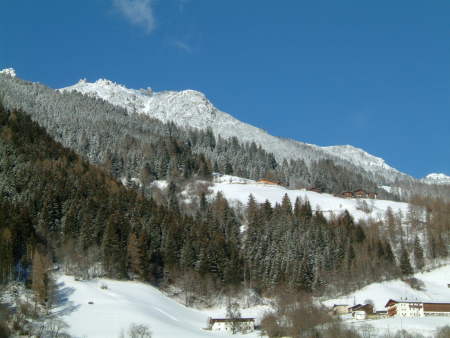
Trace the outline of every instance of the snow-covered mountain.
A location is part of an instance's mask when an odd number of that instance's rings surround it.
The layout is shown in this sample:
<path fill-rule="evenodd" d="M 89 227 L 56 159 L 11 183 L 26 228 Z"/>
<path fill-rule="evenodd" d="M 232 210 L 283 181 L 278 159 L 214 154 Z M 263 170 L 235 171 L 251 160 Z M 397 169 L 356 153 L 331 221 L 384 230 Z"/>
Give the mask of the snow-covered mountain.
<path fill-rule="evenodd" d="M 450 176 L 448 176 L 442 173 L 432 173 L 420 180 L 424 183 L 431 184 L 447 185 L 450 185 Z"/>
<path fill-rule="evenodd" d="M 4 74 L 12 77 L 16 77 L 16 73 L 14 69 L 12 68 L 7 68 L 2 70 L 1 69 L 0 74 Z"/>
<path fill-rule="evenodd" d="M 391 172 L 393 171 L 398 173 L 400 172 L 391 167 L 381 158 L 372 155 L 359 148 L 349 145 L 342 145 L 340 146 L 332 146 L 322 147 L 322 149 L 329 153 L 333 155 L 349 161 L 358 166 L 364 167 L 366 170 L 373 171 L 368 168 L 373 168 L 375 172 L 381 168 Z"/>
<path fill-rule="evenodd" d="M 113 104 L 124 108 L 130 113 L 136 113 L 145 114 L 163 121 L 172 121 L 177 125 L 183 127 L 189 127 L 202 129 L 211 128 L 214 133 L 225 138 L 236 136 L 243 142 L 254 142 L 260 145 L 266 150 L 273 153 L 278 160 L 287 159 L 302 159 L 308 162 L 321 159 L 332 159 L 342 165 L 352 165 L 362 168 L 366 171 L 384 178 L 389 182 L 399 177 L 409 177 L 386 164 L 384 160 L 352 146 L 347 145 L 341 146 L 321 147 L 293 140 L 276 137 L 269 134 L 263 130 L 238 120 L 229 114 L 219 110 L 209 101 L 203 93 L 193 90 L 153 92 L 151 89 L 139 90 L 130 89 L 108 80 L 101 79 L 92 83 L 82 80 L 72 86 L 60 89 L 62 91 L 76 91 L 91 96 L 100 98 Z"/>

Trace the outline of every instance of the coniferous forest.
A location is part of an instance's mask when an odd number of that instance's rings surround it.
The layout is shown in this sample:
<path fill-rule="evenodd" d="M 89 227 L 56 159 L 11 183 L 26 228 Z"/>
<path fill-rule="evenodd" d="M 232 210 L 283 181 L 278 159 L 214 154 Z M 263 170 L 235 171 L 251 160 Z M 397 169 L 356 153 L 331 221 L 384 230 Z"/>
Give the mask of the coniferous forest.
<path fill-rule="evenodd" d="M 0 118 L 0 181 L 1 211 L 0 224 L 0 277 L 3 284 L 14 279 L 32 282 L 34 273 L 45 274 L 49 267 L 57 264 L 82 278 L 98 275 L 124 279 L 135 278 L 158 285 L 178 283 L 193 293 L 207 293 L 222 288 L 252 287 L 263 293 L 279 286 L 316 293 L 347 290 L 361 286 L 369 282 L 409 274 L 423 265 L 423 259 L 448 256 L 447 248 L 449 228 L 448 207 L 435 202 L 427 217 L 427 222 L 419 222 L 416 229 L 427 235 L 423 242 L 405 234 L 395 214 L 386 215 L 387 222 L 356 223 L 348 212 L 328 220 L 319 212 L 312 212 L 308 201 L 290 201 L 286 196 L 281 205 L 257 204 L 251 196 L 244 213 L 237 213 L 220 194 L 212 199 L 201 194 L 195 210 L 185 211 L 177 196 L 175 183 L 171 182 L 164 203 L 158 202 L 136 190 L 125 187 L 101 168 L 90 164 L 75 153 L 56 142 L 23 112 L 7 112 L 2 108 Z M 242 233 L 240 227 L 244 222 L 248 229 Z M 47 292 L 41 291 L 44 300 Z"/>

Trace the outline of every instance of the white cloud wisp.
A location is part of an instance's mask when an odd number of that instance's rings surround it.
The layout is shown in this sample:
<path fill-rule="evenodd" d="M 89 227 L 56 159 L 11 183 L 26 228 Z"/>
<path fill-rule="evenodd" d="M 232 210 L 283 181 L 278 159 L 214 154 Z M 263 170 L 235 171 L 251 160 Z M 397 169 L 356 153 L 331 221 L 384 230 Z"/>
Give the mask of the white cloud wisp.
<path fill-rule="evenodd" d="M 151 33 L 155 28 L 155 20 L 153 12 L 152 4 L 152 0 L 113 0 L 113 3 L 116 9 L 132 24 L 143 27 L 147 33 Z"/>

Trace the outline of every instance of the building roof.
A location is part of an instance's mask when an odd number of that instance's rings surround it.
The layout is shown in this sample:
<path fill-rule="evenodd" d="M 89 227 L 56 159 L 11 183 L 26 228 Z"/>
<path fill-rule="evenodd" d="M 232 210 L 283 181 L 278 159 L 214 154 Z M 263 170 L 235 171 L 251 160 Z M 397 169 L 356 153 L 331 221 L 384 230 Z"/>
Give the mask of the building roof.
<path fill-rule="evenodd" d="M 267 179 L 261 179 L 256 182 L 261 183 L 276 185 L 279 185 L 279 183 L 271 181 Z"/>
<path fill-rule="evenodd" d="M 448 301 L 431 301 L 413 300 L 403 300 L 389 299 L 385 306 L 386 307 L 393 305 L 391 304 L 402 303 L 412 303 L 416 304 L 418 303 L 425 304 L 444 305 L 450 305 L 450 302 Z"/>
<path fill-rule="evenodd" d="M 210 318 L 209 321 L 210 323 L 221 322 L 254 322 L 255 320 L 255 318 Z"/>
<path fill-rule="evenodd" d="M 358 308 L 364 305 L 360 304 L 357 304 L 355 305 L 354 305 L 350 307 L 349 306 L 349 310 L 353 310 Z"/>

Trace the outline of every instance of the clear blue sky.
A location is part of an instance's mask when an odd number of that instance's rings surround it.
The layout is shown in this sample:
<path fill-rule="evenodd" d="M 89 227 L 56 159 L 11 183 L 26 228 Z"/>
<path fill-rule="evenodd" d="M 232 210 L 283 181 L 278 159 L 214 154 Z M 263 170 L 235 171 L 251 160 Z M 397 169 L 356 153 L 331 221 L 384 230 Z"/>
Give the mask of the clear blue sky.
<path fill-rule="evenodd" d="M 397 0 L 393 1 L 303 0 L 268 1 L 262 0 L 91 0 L 37 1 L 13 0 L 0 2 L 0 68 L 13 66 L 20 77 L 57 88 L 69 85 L 85 77 L 92 82 L 101 76 L 134 88 L 151 87 L 156 90 L 192 88 L 204 92 L 217 107 L 244 121 L 262 128 L 273 134 L 320 145 L 352 144 L 383 158 L 391 165 L 418 178 L 430 172 L 450 172 L 450 0 Z"/>

